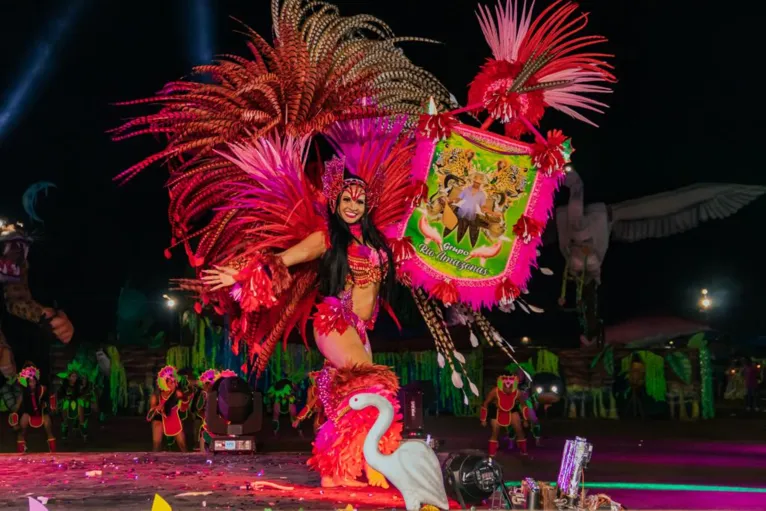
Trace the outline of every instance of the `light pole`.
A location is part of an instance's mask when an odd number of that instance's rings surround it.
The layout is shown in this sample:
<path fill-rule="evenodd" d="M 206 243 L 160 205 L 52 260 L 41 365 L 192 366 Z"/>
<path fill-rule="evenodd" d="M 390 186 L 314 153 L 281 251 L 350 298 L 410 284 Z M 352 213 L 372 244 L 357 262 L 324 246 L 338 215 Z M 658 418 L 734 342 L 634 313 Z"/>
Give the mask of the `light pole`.
<path fill-rule="evenodd" d="M 176 311 L 179 304 L 178 300 L 175 298 L 166 294 L 163 294 L 163 298 L 166 306 L 170 313 L 171 321 L 171 328 L 169 332 L 171 336 L 177 333 L 179 336 L 177 340 L 178 343 L 181 344 L 181 330 L 180 325 L 181 319 L 179 315 Z M 174 341 L 169 339 L 171 343 Z"/>
<path fill-rule="evenodd" d="M 704 314 L 705 320 L 709 322 L 709 313 L 713 305 L 712 297 L 711 299 L 708 289 L 702 289 L 700 295 L 698 302 L 699 310 Z"/>

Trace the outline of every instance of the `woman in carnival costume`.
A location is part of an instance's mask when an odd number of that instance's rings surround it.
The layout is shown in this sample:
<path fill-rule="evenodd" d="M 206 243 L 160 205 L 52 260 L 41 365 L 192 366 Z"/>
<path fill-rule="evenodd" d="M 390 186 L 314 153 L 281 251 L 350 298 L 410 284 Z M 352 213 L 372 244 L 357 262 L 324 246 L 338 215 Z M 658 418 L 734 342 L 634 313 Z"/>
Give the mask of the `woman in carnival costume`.
<path fill-rule="evenodd" d="M 207 394 L 211 389 L 216 380 L 219 379 L 221 373 L 215 369 L 208 369 L 201 374 L 197 381 L 199 387 L 199 391 L 195 396 L 192 402 L 192 408 L 195 419 L 195 431 L 198 431 L 197 439 L 198 437 L 200 451 L 205 452 L 212 439 L 210 437 L 206 427 Z"/>
<path fill-rule="evenodd" d="M 396 396 L 399 381 L 389 368 L 373 364 L 367 331 L 373 328 L 380 306 L 386 308 L 395 277 L 412 288 L 416 303 L 436 339 L 440 365 L 450 364 L 453 385 L 464 388 L 465 358 L 456 352 L 436 298 L 448 306 L 468 298 L 478 285 L 486 288 L 472 304 L 486 305 L 513 300 L 526 283 L 535 250 L 526 250 L 517 282 L 510 282 L 508 268 L 501 278 L 458 288 L 447 279 L 424 278 L 409 261 L 415 260 L 415 249 L 402 232 L 414 206 L 429 195 L 421 178 L 413 179 L 414 123 L 429 102 L 429 115 L 418 124 L 418 133 L 434 139 L 445 136 L 456 121 L 443 111 L 456 105 L 448 92 L 432 75 L 412 64 L 395 44 L 400 41 L 385 24 L 369 16 L 342 17 L 334 6 L 298 0 L 272 1 L 274 45 L 249 29 L 251 58 L 227 57 L 197 70 L 213 77 L 213 83 L 178 81 L 170 83 L 155 97 L 126 104 L 161 104 L 160 112 L 133 119 L 112 132 L 117 140 L 143 134 L 167 136 L 167 146 L 117 176 L 125 182 L 156 161 L 168 161 L 172 247 L 183 246 L 200 279 L 179 281 L 182 288 L 199 292 L 202 303 L 231 318 L 230 332 L 235 353 L 245 347 L 256 377 L 265 370 L 275 346 L 297 328 L 305 336 L 306 323 L 313 318 L 314 338 L 327 363 L 317 378 L 318 393 L 328 420 L 319 429 L 309 464 L 320 473 L 323 486 L 388 485 L 384 477 L 365 464 L 361 446 L 378 414 L 374 409 L 350 410 L 349 399 L 359 392 L 375 392 L 389 400 L 398 415 L 381 439 L 379 449 L 386 454 L 398 448 L 402 428 Z M 545 61 L 526 55 L 536 67 L 529 70 L 518 65 L 496 66 L 481 82 L 487 96 L 471 110 L 489 110 L 493 119 L 514 117 L 510 103 L 545 94 L 549 84 L 520 83 L 505 95 L 512 76 L 550 70 Z M 561 147 L 566 137 L 556 135 L 534 147 L 536 165 L 554 180 L 565 162 Z M 326 164 L 306 165 L 312 136 L 323 135 L 339 155 Z M 547 184 L 537 210 L 547 215 L 555 187 Z M 539 229 L 523 233 L 524 244 L 539 244 Z M 577 89 L 558 102 L 576 107 Z M 553 47 L 548 63 L 562 64 L 556 57 L 567 48 Z M 595 66 L 589 66 L 583 80 L 597 81 Z M 497 341 L 500 334 L 486 326 L 483 331 Z M 478 388 L 468 379 L 468 388 L 478 396 Z M 582 68 L 582 61 L 573 60 L 571 68 Z M 542 40 L 543 48 L 560 38 Z"/>
<path fill-rule="evenodd" d="M 295 389 L 292 379 L 286 378 L 277 382 L 269 388 L 266 394 L 267 402 L 271 405 L 272 411 L 272 420 L 274 435 L 278 434 L 280 427 L 280 416 L 289 414 L 291 423 L 296 420 L 297 413 Z"/>
<path fill-rule="evenodd" d="M 147 421 L 152 423 L 152 429 L 153 451 L 158 452 L 161 448 L 163 435 L 175 439 L 177 445 L 183 453 L 187 450 L 182 420 L 179 412 L 188 410 L 189 400 L 178 387 L 178 376 L 175 368 L 171 366 L 166 366 L 159 371 L 156 382 L 158 389 L 151 398 L 149 411 L 147 415 Z"/>
<path fill-rule="evenodd" d="M 65 371 L 56 375 L 63 381 L 57 393 L 57 397 L 62 418 L 61 429 L 61 435 L 63 439 L 67 438 L 70 426 L 76 424 L 83 439 L 87 441 L 87 430 L 94 394 L 94 390 L 88 378 L 88 372 L 80 362 L 75 360 L 70 363 Z"/>
<path fill-rule="evenodd" d="M 364 473 L 369 484 L 387 486 L 386 480 L 363 461 L 362 450 L 365 434 L 373 424 L 377 413 L 370 410 L 351 411 L 346 408 L 349 400 L 355 393 L 373 391 L 385 396 L 398 412 L 398 381 L 389 368 L 373 365 L 367 330 L 373 328 L 379 306 L 379 296 L 392 288 L 394 276 L 393 255 L 368 213 L 382 198 L 363 179 L 345 172 L 343 160 L 336 159 L 328 163 L 323 179 L 323 190 L 329 209 L 327 230 L 316 231 L 282 253 L 275 255 L 253 255 L 232 265 L 206 271 L 203 280 L 214 288 L 234 287 L 232 293 L 242 306 L 260 308 L 277 299 L 273 289 L 285 286 L 292 277 L 287 268 L 319 261 L 319 292 L 324 297 L 318 304 L 313 319 L 315 341 L 328 362 L 318 379 L 321 399 L 330 419 L 319 431 L 309 464 L 323 476 L 322 486 L 363 486 L 363 482 L 357 481 Z M 381 441 L 382 452 L 392 453 L 401 439 L 401 423 L 396 421 Z M 313 213 L 320 221 L 323 216 Z"/>
<path fill-rule="evenodd" d="M 27 365 L 19 374 L 18 380 L 22 387 L 22 399 L 17 406 L 16 410 L 12 413 L 10 422 L 19 424 L 17 444 L 17 451 L 24 454 L 27 450 L 26 443 L 26 436 L 29 428 L 36 428 L 44 427 L 47 437 L 50 452 L 56 452 L 56 440 L 53 434 L 52 422 L 49 413 L 48 399 L 50 399 L 50 410 L 56 412 L 56 401 L 54 396 L 48 396 L 47 388 L 39 383 L 40 377 L 39 369 L 32 365 Z"/>

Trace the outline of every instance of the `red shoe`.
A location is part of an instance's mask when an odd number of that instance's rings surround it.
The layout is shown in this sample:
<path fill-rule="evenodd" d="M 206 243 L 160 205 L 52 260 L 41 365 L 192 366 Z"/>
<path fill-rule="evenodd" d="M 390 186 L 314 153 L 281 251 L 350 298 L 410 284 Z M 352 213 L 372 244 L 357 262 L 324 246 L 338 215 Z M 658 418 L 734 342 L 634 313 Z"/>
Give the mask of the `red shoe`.
<path fill-rule="evenodd" d="M 517 440 L 516 442 L 518 446 L 520 452 L 522 456 L 526 456 L 528 454 L 527 451 L 527 440 L 525 439 L 523 440 Z"/>
<path fill-rule="evenodd" d="M 489 441 L 488 452 L 489 456 L 492 457 L 496 455 L 498 448 L 498 441 L 492 440 Z"/>
<path fill-rule="evenodd" d="M 21 441 L 17 441 L 17 453 L 22 454 L 26 453 L 26 442 L 23 440 L 19 440 Z"/>
<path fill-rule="evenodd" d="M 49 449 L 51 453 L 55 453 L 56 451 L 56 439 L 54 438 L 50 438 L 52 439 L 48 439 L 48 441 Z"/>

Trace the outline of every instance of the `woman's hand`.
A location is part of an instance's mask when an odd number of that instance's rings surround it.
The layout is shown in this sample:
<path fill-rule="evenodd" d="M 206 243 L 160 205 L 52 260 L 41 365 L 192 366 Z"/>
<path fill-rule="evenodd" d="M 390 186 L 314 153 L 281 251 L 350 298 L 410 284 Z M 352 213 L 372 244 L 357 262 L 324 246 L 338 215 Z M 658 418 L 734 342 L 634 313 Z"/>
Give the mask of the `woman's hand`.
<path fill-rule="evenodd" d="M 212 286 L 210 291 L 214 291 L 234 285 L 237 281 L 234 277 L 239 272 L 233 268 L 225 266 L 214 266 L 214 269 L 210 269 L 202 270 L 203 275 L 201 279 L 206 286 Z"/>

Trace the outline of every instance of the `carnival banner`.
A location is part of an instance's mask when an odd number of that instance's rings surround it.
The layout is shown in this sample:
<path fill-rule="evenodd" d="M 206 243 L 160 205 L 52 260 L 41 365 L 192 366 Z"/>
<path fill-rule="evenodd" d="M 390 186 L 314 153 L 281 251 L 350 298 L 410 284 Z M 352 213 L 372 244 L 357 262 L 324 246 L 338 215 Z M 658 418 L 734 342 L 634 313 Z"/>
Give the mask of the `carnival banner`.
<path fill-rule="evenodd" d="M 460 301 L 478 307 L 514 299 L 529 277 L 530 265 L 534 263 L 539 237 L 547 220 L 560 173 L 540 173 L 533 163 L 535 146 L 457 123 L 450 131 L 449 135 L 441 139 L 418 138 L 414 166 L 415 179 L 423 181 L 428 191 L 403 225 L 401 236 L 411 241 L 415 255 L 404 265 L 414 284 L 424 288 L 446 303 Z"/>

